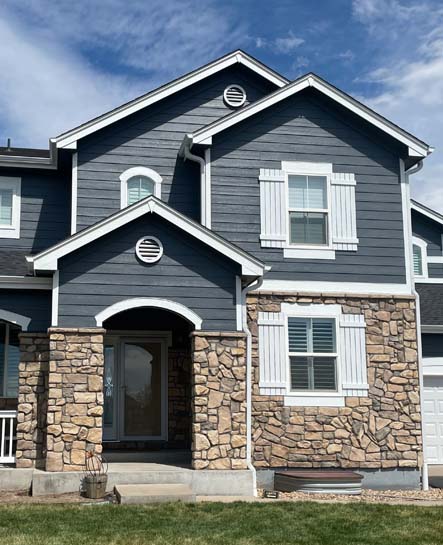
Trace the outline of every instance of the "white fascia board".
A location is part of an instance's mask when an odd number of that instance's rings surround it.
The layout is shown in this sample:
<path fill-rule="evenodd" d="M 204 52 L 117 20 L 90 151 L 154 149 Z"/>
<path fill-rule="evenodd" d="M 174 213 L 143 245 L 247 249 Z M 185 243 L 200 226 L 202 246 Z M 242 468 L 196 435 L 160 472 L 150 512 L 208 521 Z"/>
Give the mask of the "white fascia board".
<path fill-rule="evenodd" d="M 59 148 L 76 149 L 76 142 L 82 138 L 167 97 L 212 75 L 226 68 L 238 63 L 242 64 L 273 83 L 279 87 L 283 87 L 288 84 L 288 80 L 280 76 L 271 70 L 262 65 L 241 51 L 236 51 L 207 66 L 193 72 L 175 81 L 134 100 L 120 107 L 105 114 L 77 129 L 75 129 L 50 140 Z"/>
<path fill-rule="evenodd" d="M 27 257 L 27 261 L 32 265 L 34 271 L 56 271 L 58 267 L 58 259 L 82 247 L 108 233 L 137 219 L 145 214 L 154 212 L 158 215 L 232 260 L 240 264 L 244 275 L 261 276 L 265 273 L 265 265 L 229 243 L 214 233 L 208 230 L 169 207 L 154 197 L 151 196 L 78 233 L 33 257 Z"/>
<path fill-rule="evenodd" d="M 412 296 L 411 287 L 406 284 L 381 283 L 343 282 L 282 280 L 265 279 L 260 287 L 257 291 L 265 291 L 295 293 L 301 293 L 330 294 L 334 293 L 354 295 L 403 295 Z"/>
<path fill-rule="evenodd" d="M 312 75 L 308 75 L 298 81 L 292 83 L 242 110 L 232 114 L 226 118 L 214 123 L 206 129 L 202 129 L 191 136 L 193 144 L 201 144 L 214 135 L 263 110 L 309 87 L 314 88 L 381 130 L 407 146 L 410 154 L 416 157 L 425 157 L 431 153 L 432 149 L 406 133 L 360 103 Z"/>
<path fill-rule="evenodd" d="M 52 277 L 10 276 L 0 276 L 0 289 L 30 289 L 39 290 L 43 289 L 47 290 L 52 289 Z"/>
<path fill-rule="evenodd" d="M 426 207 L 423 206 L 418 203 L 411 201 L 411 209 L 416 211 L 431 219 L 440 224 L 443 225 L 443 216 L 442 216 L 438 213 L 431 210 Z"/>

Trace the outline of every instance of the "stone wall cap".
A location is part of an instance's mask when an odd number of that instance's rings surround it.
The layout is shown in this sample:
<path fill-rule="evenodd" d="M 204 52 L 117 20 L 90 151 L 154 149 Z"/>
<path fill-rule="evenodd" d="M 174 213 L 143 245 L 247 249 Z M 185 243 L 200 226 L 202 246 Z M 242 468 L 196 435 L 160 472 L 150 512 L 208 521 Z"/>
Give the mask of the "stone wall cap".
<path fill-rule="evenodd" d="M 247 336 L 244 332 L 234 331 L 194 331 L 190 333 L 190 337 L 226 337 L 243 338 Z"/>
<path fill-rule="evenodd" d="M 79 328 L 57 327 L 51 327 L 47 329 L 49 334 L 66 333 L 73 334 L 71 333 L 88 334 L 106 334 L 106 329 L 100 327 L 94 328 Z"/>
<path fill-rule="evenodd" d="M 416 296 L 412 294 L 410 295 L 406 294 L 402 295 L 394 294 L 351 294 L 343 292 L 325 292 L 327 293 L 319 292 L 290 292 L 266 290 L 261 290 L 259 291 L 251 291 L 249 295 L 255 296 L 262 295 L 268 296 L 270 295 L 274 296 L 297 297 L 335 298 L 358 299 L 386 299 L 409 300 L 415 300 Z"/>

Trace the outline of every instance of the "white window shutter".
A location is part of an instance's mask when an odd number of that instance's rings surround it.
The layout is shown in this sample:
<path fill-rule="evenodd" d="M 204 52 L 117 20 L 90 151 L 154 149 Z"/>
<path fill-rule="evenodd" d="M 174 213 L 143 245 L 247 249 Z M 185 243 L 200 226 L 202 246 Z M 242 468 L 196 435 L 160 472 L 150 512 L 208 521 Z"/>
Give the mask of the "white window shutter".
<path fill-rule="evenodd" d="M 267 395 L 284 395 L 286 392 L 287 380 L 287 353 L 284 315 L 279 312 L 259 312 L 258 318 L 259 338 L 259 382 L 260 394 Z"/>
<path fill-rule="evenodd" d="M 363 315 L 357 314 L 343 314 L 340 318 L 340 357 L 341 371 L 342 375 L 341 379 L 344 396 L 367 396 L 368 392 L 367 369 L 367 362 L 365 332 L 366 325 Z"/>
<path fill-rule="evenodd" d="M 332 231 L 332 239 L 334 250 L 357 251 L 358 242 L 356 220 L 356 201 L 355 194 L 356 182 L 354 174 L 348 173 L 333 173 L 331 176 L 331 209 Z"/>
<path fill-rule="evenodd" d="M 261 225 L 261 232 L 260 239 L 262 247 L 268 247 L 281 248 L 285 246 L 287 237 L 286 235 L 287 227 L 287 212 L 285 182 L 285 176 L 283 170 L 265 169 L 260 169 L 260 174 L 259 178 L 260 186 L 260 203 Z"/>

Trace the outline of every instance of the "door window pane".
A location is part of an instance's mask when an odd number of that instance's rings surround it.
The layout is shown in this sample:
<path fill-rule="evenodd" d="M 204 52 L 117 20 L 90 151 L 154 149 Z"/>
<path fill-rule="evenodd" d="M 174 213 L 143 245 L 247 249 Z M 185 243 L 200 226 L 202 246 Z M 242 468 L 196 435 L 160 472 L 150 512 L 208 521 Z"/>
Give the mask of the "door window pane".
<path fill-rule="evenodd" d="M 0 189 L 0 225 L 12 225 L 12 219 L 13 197 L 13 189 Z"/>

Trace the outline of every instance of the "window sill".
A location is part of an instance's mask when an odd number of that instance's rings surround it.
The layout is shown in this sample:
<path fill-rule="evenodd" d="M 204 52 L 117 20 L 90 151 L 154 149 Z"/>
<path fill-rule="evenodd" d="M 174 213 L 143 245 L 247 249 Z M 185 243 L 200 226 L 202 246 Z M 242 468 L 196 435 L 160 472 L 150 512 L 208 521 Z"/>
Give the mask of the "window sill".
<path fill-rule="evenodd" d="M 304 407 L 345 407 L 345 397 L 339 394 L 324 395 L 320 396 L 316 395 L 300 395 L 292 394 L 284 396 L 284 406 L 293 407 L 297 406 Z"/>
<path fill-rule="evenodd" d="M 288 246 L 284 248 L 284 258 L 314 259 L 335 260 L 335 250 L 330 248 L 308 248 Z"/>
<path fill-rule="evenodd" d="M 4 238 L 15 239 L 19 239 L 20 237 L 20 233 L 18 228 L 11 226 L 13 227 L 0 227 L 0 239 Z"/>

